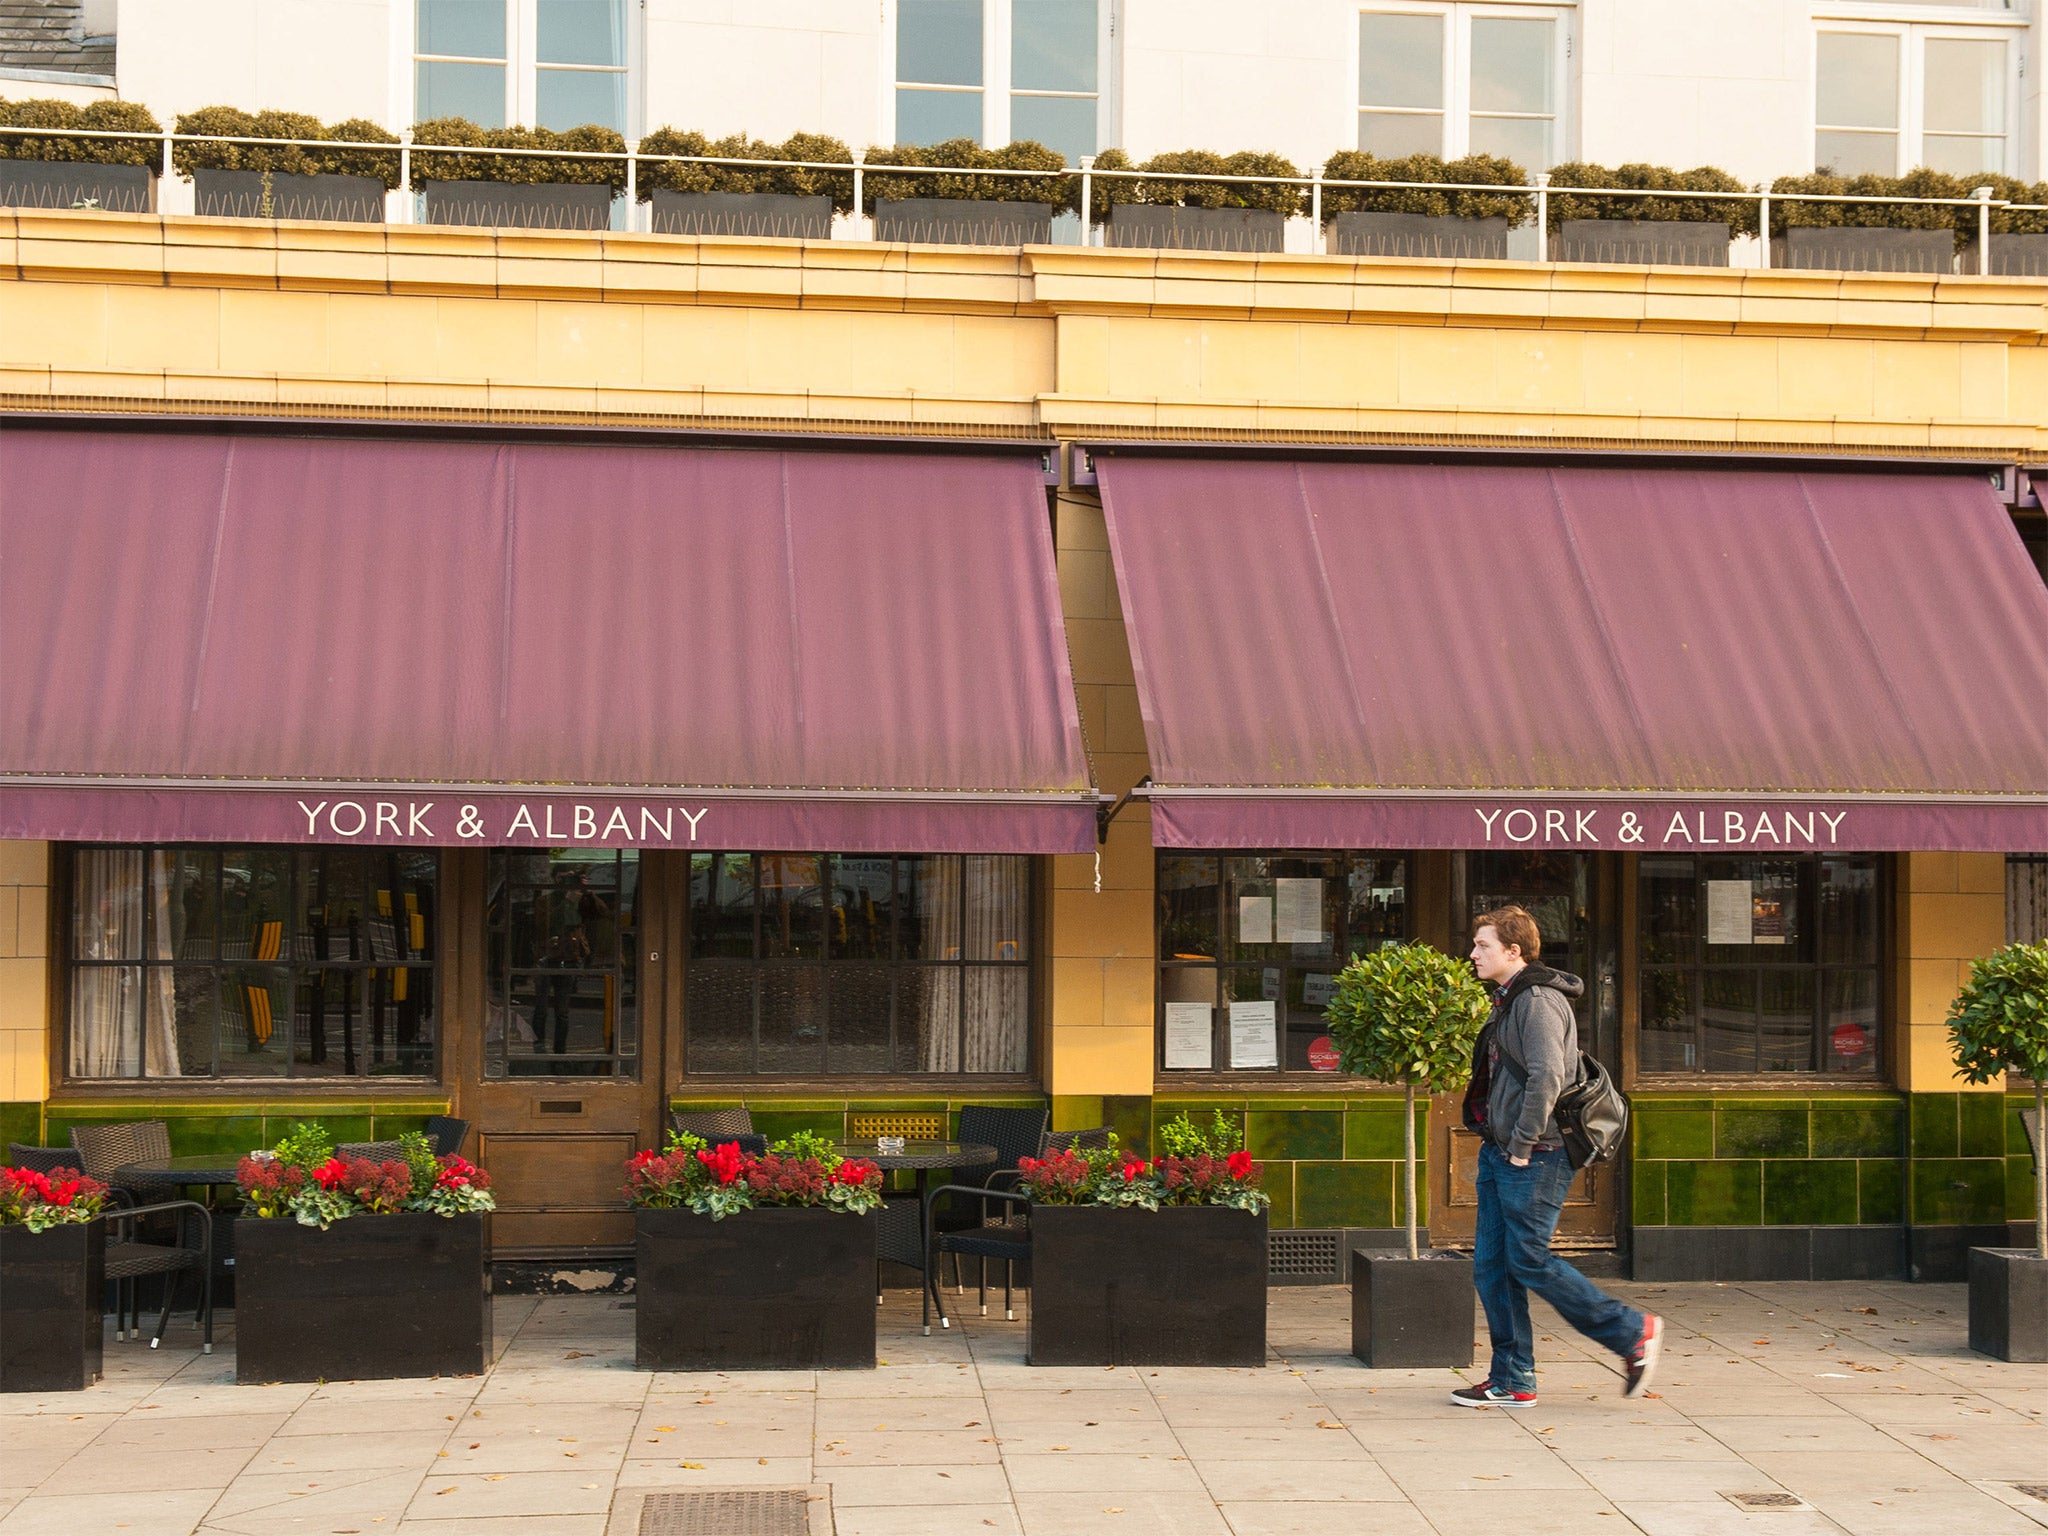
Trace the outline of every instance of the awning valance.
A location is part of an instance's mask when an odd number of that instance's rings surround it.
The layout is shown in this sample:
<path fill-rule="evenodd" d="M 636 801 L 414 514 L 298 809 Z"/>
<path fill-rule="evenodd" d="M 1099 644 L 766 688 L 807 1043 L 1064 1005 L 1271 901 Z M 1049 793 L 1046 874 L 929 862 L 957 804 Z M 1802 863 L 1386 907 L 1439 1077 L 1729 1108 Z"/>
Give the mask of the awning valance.
<path fill-rule="evenodd" d="M 2012 849 L 2048 847 L 2048 596 L 2006 512 L 1985 484 L 1966 475 L 1700 468 L 1199 459 L 1107 454 L 1096 456 L 1151 758 L 1154 840 L 1165 847 L 1460 847 Z"/>
<path fill-rule="evenodd" d="M 680 846 L 776 849 L 1070 851 L 1093 846 L 1095 802 L 1066 652 L 1042 481 L 1035 458 L 1006 455 L 29 429 L 0 432 L 0 837 Z"/>

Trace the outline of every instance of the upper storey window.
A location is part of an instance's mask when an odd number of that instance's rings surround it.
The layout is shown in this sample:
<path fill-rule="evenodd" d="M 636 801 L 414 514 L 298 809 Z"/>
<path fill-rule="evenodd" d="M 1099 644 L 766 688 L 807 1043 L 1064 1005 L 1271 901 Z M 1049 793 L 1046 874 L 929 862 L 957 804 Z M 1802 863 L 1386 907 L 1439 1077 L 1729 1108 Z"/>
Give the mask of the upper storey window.
<path fill-rule="evenodd" d="M 1526 7 L 1450 5 L 1363 11 L 1359 17 L 1358 147 L 1385 158 L 1424 153 L 1453 158 L 1479 152 L 1506 157 L 1535 172 L 1561 159 L 1563 82 L 1568 20 L 1565 14 Z"/>
<path fill-rule="evenodd" d="M 462 116 L 488 128 L 520 123 L 562 130 L 591 123 L 626 132 L 630 53 L 625 0 L 415 0 L 415 119 Z"/>
<path fill-rule="evenodd" d="M 1071 164 L 1099 149 L 1108 29 L 1106 0 L 897 0 L 895 11 L 895 141 L 927 145 L 961 137 L 991 145 L 1029 138 L 1062 152 Z"/>

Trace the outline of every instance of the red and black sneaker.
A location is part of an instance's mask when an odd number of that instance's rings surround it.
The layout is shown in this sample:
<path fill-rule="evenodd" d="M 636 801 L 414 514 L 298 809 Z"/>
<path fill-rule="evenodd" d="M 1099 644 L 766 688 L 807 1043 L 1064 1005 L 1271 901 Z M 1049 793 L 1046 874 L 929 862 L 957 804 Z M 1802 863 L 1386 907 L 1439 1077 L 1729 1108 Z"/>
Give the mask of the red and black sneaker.
<path fill-rule="evenodd" d="M 1626 1363 L 1626 1383 L 1624 1397 L 1628 1399 L 1640 1398 L 1648 1392 L 1660 1359 L 1664 1330 L 1661 1318 L 1655 1314 L 1646 1314 L 1643 1335 L 1628 1357 Z"/>
<path fill-rule="evenodd" d="M 1451 1391 L 1450 1398 L 1455 1405 L 1473 1408 L 1501 1407 L 1506 1408 L 1527 1408 L 1537 1404 L 1537 1394 L 1533 1392 L 1515 1392 L 1495 1386 L 1489 1381 Z"/>

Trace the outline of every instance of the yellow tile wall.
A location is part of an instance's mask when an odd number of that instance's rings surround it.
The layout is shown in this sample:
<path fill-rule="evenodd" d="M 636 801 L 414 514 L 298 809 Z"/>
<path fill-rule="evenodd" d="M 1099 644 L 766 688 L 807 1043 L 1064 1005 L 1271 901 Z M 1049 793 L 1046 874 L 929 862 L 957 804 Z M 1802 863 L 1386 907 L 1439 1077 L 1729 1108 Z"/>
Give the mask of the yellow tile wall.
<path fill-rule="evenodd" d="M 1983 1085 L 1966 1084 L 1955 1073 L 1946 1028 L 1947 1014 L 1975 959 L 2004 945 L 2006 921 L 2004 855 L 1997 853 L 1925 852 L 1899 855 L 1900 1005 L 1902 1040 L 1898 1060 L 1902 1087 L 1912 1091 L 2002 1091 L 2002 1079 Z"/>
<path fill-rule="evenodd" d="M 39 1101 L 47 1097 L 47 961 L 48 949 L 49 845 L 42 842 L 0 841 L 0 1101 L 20 1102 Z"/>

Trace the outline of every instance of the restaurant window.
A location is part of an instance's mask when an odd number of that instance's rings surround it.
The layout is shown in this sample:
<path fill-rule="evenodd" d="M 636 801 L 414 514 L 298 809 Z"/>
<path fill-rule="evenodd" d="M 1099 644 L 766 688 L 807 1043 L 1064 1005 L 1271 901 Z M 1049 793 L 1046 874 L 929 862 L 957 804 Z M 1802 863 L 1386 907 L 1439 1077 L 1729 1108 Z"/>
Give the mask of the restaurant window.
<path fill-rule="evenodd" d="M 592 123 L 626 133 L 629 58 L 626 0 L 416 0 L 414 50 L 415 120 L 460 116 L 489 129 L 516 123 L 563 130 Z"/>
<path fill-rule="evenodd" d="M 491 854 L 488 877 L 489 995 L 485 1027 L 487 1076 L 496 1077 L 638 1077 L 639 1017 L 637 1005 L 639 862 L 636 850 L 563 848 L 538 851 L 499 850 Z"/>
<path fill-rule="evenodd" d="M 438 856 L 431 852 L 339 847 L 142 846 L 78 847 L 71 852 L 69 948 L 69 1074 L 77 1079 L 430 1077 L 436 1072 Z"/>
<path fill-rule="evenodd" d="M 962 137 L 990 145 L 1032 139 L 1062 153 L 1070 165 L 1099 149 L 1106 8 L 1102 0 L 897 0 L 895 33 L 896 143 L 928 145 Z M 1007 83 L 1007 89 L 985 89 L 990 80 Z"/>
<path fill-rule="evenodd" d="M 1646 1073 L 1741 1075 L 1803 1073 L 1874 1076 L 1880 1068 L 1881 859 L 1874 855 L 1787 855 L 1777 857 L 1643 856 L 1639 866 L 1640 968 L 1640 1069 Z"/>
<path fill-rule="evenodd" d="M 1335 1072 L 1338 1066 L 1324 1019 L 1337 971 L 1353 957 L 1409 938 L 1405 856 L 1341 851 L 1244 854 L 1162 853 L 1157 856 L 1159 985 L 1158 1064 L 1165 1071 Z"/>
<path fill-rule="evenodd" d="M 825 1076 L 872 1074 L 1021 1074 L 1030 1070 L 1032 869 L 1029 857 L 1008 855 L 842 855 L 774 853 L 708 853 L 692 855 L 686 1000 L 687 1069 L 690 1073 Z"/>
<path fill-rule="evenodd" d="M 1419 153 L 1454 159 L 1471 153 L 1507 157 L 1531 173 L 1549 168 L 1559 157 L 1566 19 L 1561 13 L 1453 5 L 1441 7 L 1361 11 L 1358 36 L 1358 146 L 1378 157 L 1397 158 Z"/>
<path fill-rule="evenodd" d="M 2011 162 L 2012 104 L 2017 98 L 2011 75 L 2020 37 L 1978 27 L 1964 29 L 1878 24 L 1820 31 L 1816 37 L 1815 165 L 1845 175 L 1896 175 L 1921 166 L 1961 176 L 2017 170 Z"/>
<path fill-rule="evenodd" d="M 2009 854 L 2006 861 L 2007 939 L 2009 943 L 2048 943 L 2048 853 Z"/>

